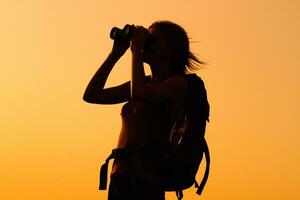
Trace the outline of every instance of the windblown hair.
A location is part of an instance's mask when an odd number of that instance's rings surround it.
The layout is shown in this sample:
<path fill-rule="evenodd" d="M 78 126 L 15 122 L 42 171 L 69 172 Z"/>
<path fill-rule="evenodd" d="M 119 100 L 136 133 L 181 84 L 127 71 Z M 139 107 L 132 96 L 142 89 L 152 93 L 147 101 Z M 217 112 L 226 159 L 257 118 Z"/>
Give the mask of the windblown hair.
<path fill-rule="evenodd" d="M 186 73 L 190 71 L 197 70 L 201 67 L 199 64 L 204 65 L 208 63 L 202 61 L 190 51 L 189 40 L 188 36 L 185 30 L 180 26 L 170 21 L 164 20 L 162 21 L 157 21 L 151 24 L 149 28 L 155 28 L 157 29 L 163 34 L 166 41 L 167 46 L 170 51 L 171 56 L 169 56 L 171 64 L 174 70 L 174 73 L 178 74 L 182 74 Z"/>

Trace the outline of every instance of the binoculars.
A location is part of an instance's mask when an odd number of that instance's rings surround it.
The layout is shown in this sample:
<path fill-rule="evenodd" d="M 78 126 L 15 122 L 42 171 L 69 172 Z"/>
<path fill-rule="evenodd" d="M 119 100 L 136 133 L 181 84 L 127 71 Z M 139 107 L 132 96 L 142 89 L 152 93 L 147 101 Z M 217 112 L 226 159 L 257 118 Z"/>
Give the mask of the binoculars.
<path fill-rule="evenodd" d="M 133 26 L 128 24 L 126 24 L 123 29 L 122 29 L 115 27 L 112 28 L 110 34 L 110 38 L 114 40 L 122 40 L 129 41 L 131 38 L 133 31 Z M 157 39 L 157 38 L 150 34 L 147 37 L 145 45 L 145 48 L 149 47 L 148 46 L 158 40 Z"/>
<path fill-rule="evenodd" d="M 114 40 L 130 40 L 130 39 L 132 35 L 133 29 L 132 25 L 126 24 L 123 29 L 118 29 L 120 28 L 114 27 L 112 28 L 110 34 L 110 38 Z"/>

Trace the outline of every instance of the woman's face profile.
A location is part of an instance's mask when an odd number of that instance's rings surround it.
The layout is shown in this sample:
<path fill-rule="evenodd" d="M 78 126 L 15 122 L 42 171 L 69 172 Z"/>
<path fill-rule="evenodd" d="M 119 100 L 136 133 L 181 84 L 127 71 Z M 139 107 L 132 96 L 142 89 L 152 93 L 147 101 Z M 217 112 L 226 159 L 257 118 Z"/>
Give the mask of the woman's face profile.
<path fill-rule="evenodd" d="M 159 57 L 163 57 L 168 55 L 169 51 L 167 46 L 166 43 L 164 36 L 158 29 L 154 27 L 151 27 L 147 30 L 149 30 L 149 34 L 145 47 L 144 54 L 145 62 L 148 63 L 149 61 L 149 59 L 158 59 Z"/>

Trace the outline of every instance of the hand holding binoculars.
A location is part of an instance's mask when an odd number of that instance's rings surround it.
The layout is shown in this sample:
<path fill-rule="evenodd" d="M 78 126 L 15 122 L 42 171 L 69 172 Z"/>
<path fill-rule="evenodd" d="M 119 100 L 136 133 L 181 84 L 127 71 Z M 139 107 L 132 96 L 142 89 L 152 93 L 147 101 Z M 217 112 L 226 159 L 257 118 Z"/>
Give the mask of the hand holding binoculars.
<path fill-rule="evenodd" d="M 110 38 L 115 41 L 113 49 L 118 52 L 121 48 L 122 53 L 121 54 L 122 56 L 127 49 L 129 43 L 132 38 L 134 27 L 133 25 L 126 24 L 123 29 L 122 29 L 115 27 L 112 28 L 110 34 Z M 157 38 L 153 35 L 149 33 L 146 38 L 143 48 L 144 49 L 150 49 L 150 45 L 154 44 L 157 40 Z M 123 49 L 123 45 L 124 47 L 125 49 Z M 124 50 L 124 52 L 122 51 Z M 116 50 L 117 49 L 119 50 Z"/>
<path fill-rule="evenodd" d="M 133 28 L 132 25 L 126 24 L 123 29 L 118 29 L 120 28 L 114 27 L 112 28 L 110 34 L 110 38 L 114 40 L 130 40 L 133 32 Z"/>

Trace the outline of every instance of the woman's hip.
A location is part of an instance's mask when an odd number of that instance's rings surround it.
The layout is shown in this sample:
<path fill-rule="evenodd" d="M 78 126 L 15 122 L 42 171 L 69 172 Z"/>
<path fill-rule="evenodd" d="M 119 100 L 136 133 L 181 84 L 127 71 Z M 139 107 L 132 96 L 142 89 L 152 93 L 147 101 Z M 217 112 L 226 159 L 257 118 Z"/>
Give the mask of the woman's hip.
<path fill-rule="evenodd" d="M 140 199 L 147 200 L 165 200 L 165 193 L 163 189 L 157 184 L 152 183 L 146 180 L 145 180 L 128 175 L 116 173 L 112 174 L 111 175 L 111 176 L 109 188 L 108 200 L 142 200 Z"/>

